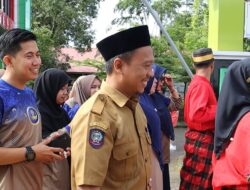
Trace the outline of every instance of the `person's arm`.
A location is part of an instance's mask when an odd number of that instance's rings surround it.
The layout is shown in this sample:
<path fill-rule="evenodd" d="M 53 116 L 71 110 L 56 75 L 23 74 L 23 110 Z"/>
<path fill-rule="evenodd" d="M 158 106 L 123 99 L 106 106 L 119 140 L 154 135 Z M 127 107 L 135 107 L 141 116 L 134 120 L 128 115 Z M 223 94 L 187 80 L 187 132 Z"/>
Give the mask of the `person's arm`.
<path fill-rule="evenodd" d="M 100 121 L 100 115 L 90 112 L 86 112 L 86 107 L 82 106 L 79 110 L 70 124 L 71 128 L 71 143 L 72 175 L 74 175 L 74 180 L 77 187 L 90 188 L 94 188 L 102 186 L 106 176 L 108 170 L 109 162 L 113 147 L 113 139 L 112 134 L 107 121 L 103 116 Z M 102 101 L 98 102 L 102 104 Z"/>
<path fill-rule="evenodd" d="M 170 99 L 171 100 L 169 105 L 168 107 L 169 111 L 177 111 L 183 108 L 183 101 L 180 95 L 178 98 L 174 98 L 171 94 Z"/>
<path fill-rule="evenodd" d="M 100 190 L 100 187 L 90 186 L 85 185 L 83 186 L 78 186 L 78 189 L 76 190 Z"/>
<path fill-rule="evenodd" d="M 166 76 L 165 74 L 164 82 L 168 88 L 170 92 L 170 100 L 171 100 L 169 105 L 168 107 L 169 111 L 176 111 L 181 109 L 183 105 L 183 102 L 181 97 L 178 92 L 175 88 L 174 86 L 174 82 L 172 76 L 168 74 Z"/>
<path fill-rule="evenodd" d="M 36 155 L 36 156 L 35 160 L 40 161 L 45 163 L 50 162 L 56 160 L 62 160 L 64 159 L 63 155 L 59 155 L 55 153 L 58 153 L 63 152 L 63 149 L 59 148 L 55 148 L 47 146 L 47 145 L 50 141 L 50 139 L 47 139 L 42 142 L 36 145 L 32 146 L 32 148 L 34 151 Z M 0 150 L 0 165 L 6 165 L 19 163 L 25 161 L 26 161 L 25 155 L 26 153 L 26 149 L 25 147 L 19 148 L 7 148 L 1 147 Z"/>
<path fill-rule="evenodd" d="M 25 150 L 24 146 L 23 148 L 5 148 L 1 147 L 0 150 L 0 165 L 6 165 L 13 164 L 25 161 L 26 160 L 25 155 L 26 150 Z"/>
<path fill-rule="evenodd" d="M 180 99 L 181 98 L 178 92 L 175 88 L 174 86 L 170 86 L 172 87 L 168 87 L 170 92 L 171 97 L 174 99 Z"/>
<path fill-rule="evenodd" d="M 78 110 L 80 106 L 79 104 L 74 104 L 74 106 L 72 107 L 66 103 L 63 105 L 63 108 L 67 113 L 70 119 L 71 120 L 72 120 Z"/>
<path fill-rule="evenodd" d="M 170 92 L 172 97 L 178 99 L 179 97 L 179 95 L 177 91 L 174 87 L 174 82 L 172 76 L 170 74 L 166 74 L 164 80 L 164 82 L 168 88 Z"/>

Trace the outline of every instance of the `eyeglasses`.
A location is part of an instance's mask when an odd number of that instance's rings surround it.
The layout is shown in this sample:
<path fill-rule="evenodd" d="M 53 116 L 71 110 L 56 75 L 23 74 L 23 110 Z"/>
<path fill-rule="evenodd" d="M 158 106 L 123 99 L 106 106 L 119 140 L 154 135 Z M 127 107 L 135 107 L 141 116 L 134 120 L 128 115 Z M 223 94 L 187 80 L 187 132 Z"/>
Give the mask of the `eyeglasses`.
<path fill-rule="evenodd" d="M 100 89 L 100 85 L 91 85 L 91 89 Z"/>

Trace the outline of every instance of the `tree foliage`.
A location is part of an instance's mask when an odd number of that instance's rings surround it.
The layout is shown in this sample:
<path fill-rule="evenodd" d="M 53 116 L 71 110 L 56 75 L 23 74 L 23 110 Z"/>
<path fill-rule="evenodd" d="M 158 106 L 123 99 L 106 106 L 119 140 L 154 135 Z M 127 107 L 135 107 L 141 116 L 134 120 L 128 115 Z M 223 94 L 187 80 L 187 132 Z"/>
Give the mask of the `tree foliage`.
<path fill-rule="evenodd" d="M 149 13 L 146 8 L 140 0 L 120 0 L 116 6 L 115 11 L 115 12 L 119 12 L 121 16 L 118 18 L 114 19 L 112 23 L 115 24 L 117 24 L 132 23 L 132 22 L 137 23 L 144 24 L 147 19 Z"/>
<path fill-rule="evenodd" d="M 68 65 L 64 63 L 60 63 L 57 59 L 57 56 L 60 52 L 60 48 L 64 46 L 68 46 L 70 43 L 80 50 L 85 50 L 90 49 L 92 43 L 94 39 L 94 31 L 91 30 L 92 21 L 97 15 L 100 0 L 41 0 L 32 0 L 32 28 L 33 32 L 37 35 L 38 39 L 38 45 L 41 52 L 41 57 L 43 65 L 41 71 L 53 67 L 58 67 L 62 69 L 67 69 Z"/>
<path fill-rule="evenodd" d="M 194 0 L 193 9 L 192 9 L 194 13 L 192 16 L 191 21 L 191 30 L 187 31 L 186 35 L 185 36 L 185 40 L 186 48 L 191 51 L 202 47 L 207 47 L 208 31 L 208 8 L 207 4 L 199 0 Z"/>
<path fill-rule="evenodd" d="M 32 11 L 33 17 L 32 24 L 33 28 L 37 28 L 44 27 L 51 31 L 50 37 L 54 42 L 54 47 L 69 45 L 67 44 L 72 41 L 77 48 L 82 49 L 90 48 L 92 42 L 94 38 L 94 31 L 90 30 L 92 23 L 92 19 L 96 17 L 100 0 L 45 0 L 32 0 Z"/>
<path fill-rule="evenodd" d="M 178 48 L 181 52 L 184 58 L 192 69 L 191 56 L 191 52 L 195 49 L 203 47 L 207 47 L 208 29 L 208 10 L 207 1 L 197 0 L 155 0 L 151 2 L 152 6 L 157 12 L 163 25 L 167 30 Z M 188 82 L 190 79 L 185 71 L 182 66 L 179 60 L 170 48 L 166 40 L 163 36 L 152 38 L 152 46 L 154 50 L 155 57 L 155 61 L 161 65 L 167 68 L 170 73 L 174 75 L 174 77 L 177 81 Z M 121 13 L 121 17 L 116 19 L 113 23 L 128 23 L 132 25 L 136 22 L 139 24 L 143 24 L 147 23 L 149 13 L 145 7 L 141 2 L 141 0 L 120 0 L 116 7 L 116 11 Z"/>
<path fill-rule="evenodd" d="M 54 41 L 51 37 L 51 31 L 45 27 L 39 27 L 41 28 L 36 28 L 32 31 L 36 34 L 37 38 L 37 42 L 39 49 L 41 53 L 42 64 L 41 71 L 43 71 L 47 69 L 48 68 L 54 67 L 56 62 L 56 52 L 54 46 Z"/>
<path fill-rule="evenodd" d="M 105 69 L 104 60 L 91 59 L 87 59 L 83 61 L 74 61 L 72 62 L 78 65 L 82 65 L 95 67 L 97 70 L 96 74 L 95 72 L 96 76 L 97 76 L 101 79 L 105 79 L 106 77 L 106 73 Z"/>

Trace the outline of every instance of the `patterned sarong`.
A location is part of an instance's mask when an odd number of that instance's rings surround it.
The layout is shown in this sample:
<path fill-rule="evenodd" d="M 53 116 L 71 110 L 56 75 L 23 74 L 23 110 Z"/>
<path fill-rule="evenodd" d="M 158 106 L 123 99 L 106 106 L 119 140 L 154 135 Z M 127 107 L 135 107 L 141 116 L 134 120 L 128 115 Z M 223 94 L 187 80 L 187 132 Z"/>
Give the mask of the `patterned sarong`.
<path fill-rule="evenodd" d="M 212 190 L 212 161 L 213 145 L 214 141 L 213 138 L 214 134 L 209 131 L 200 131 L 188 130 L 185 135 L 186 139 L 186 142 L 184 146 L 185 151 L 186 155 L 183 161 L 183 166 L 180 173 L 181 179 L 180 190 Z"/>

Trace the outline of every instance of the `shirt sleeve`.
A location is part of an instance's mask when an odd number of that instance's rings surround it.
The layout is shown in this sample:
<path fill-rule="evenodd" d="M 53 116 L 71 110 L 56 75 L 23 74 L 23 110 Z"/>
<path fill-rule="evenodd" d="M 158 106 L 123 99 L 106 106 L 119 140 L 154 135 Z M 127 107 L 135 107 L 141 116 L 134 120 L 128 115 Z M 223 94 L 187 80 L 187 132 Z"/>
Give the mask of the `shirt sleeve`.
<path fill-rule="evenodd" d="M 183 105 L 182 97 L 179 95 L 179 98 L 175 98 L 171 96 L 170 99 L 171 101 L 169 105 L 169 110 L 172 111 L 177 111 L 181 109 L 182 109 Z"/>
<path fill-rule="evenodd" d="M 108 122 L 105 122 L 105 118 L 97 114 L 90 112 L 86 112 L 85 107 L 82 106 L 79 110 L 74 118 L 71 123 L 71 136 L 72 140 L 71 143 L 72 173 L 75 182 L 77 186 L 83 185 L 102 186 L 108 169 L 108 165 L 111 154 L 113 147 L 113 138 Z"/>
<path fill-rule="evenodd" d="M 216 104 L 214 105 L 209 102 L 209 97 L 210 95 L 209 88 L 206 87 L 208 86 L 202 85 L 197 85 L 197 86 L 193 88 L 190 98 L 189 107 L 190 107 L 189 112 L 189 119 L 193 122 L 207 122 L 215 120 L 216 108 Z"/>
<path fill-rule="evenodd" d="M 72 108 L 67 104 L 65 104 L 64 103 L 63 108 L 67 113 L 70 119 L 71 121 L 80 107 L 80 105 L 79 104 L 75 104 Z"/>

